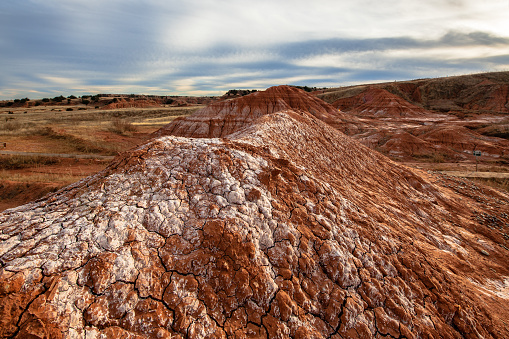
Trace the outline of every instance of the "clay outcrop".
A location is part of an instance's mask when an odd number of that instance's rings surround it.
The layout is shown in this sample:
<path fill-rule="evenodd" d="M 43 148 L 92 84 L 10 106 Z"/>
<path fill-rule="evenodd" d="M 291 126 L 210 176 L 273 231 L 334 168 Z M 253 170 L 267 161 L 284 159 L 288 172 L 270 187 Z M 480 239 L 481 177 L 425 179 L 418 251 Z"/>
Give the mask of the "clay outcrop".
<path fill-rule="evenodd" d="M 218 138 L 191 138 L 171 135 L 158 137 L 117 158 L 105 171 L 80 181 L 45 198 L 0 214 L 0 337 L 29 338 L 230 338 L 425 338 L 508 338 L 509 269 L 507 265 L 509 222 L 509 195 L 467 182 L 416 170 L 397 164 L 348 137 L 321 120 L 334 114 L 322 105 L 323 111 L 289 110 L 286 101 L 274 99 L 271 114 L 257 114 L 257 109 L 235 103 L 243 124 L 191 128 L 198 119 L 180 120 L 180 130 L 194 136 L 222 136 Z"/>

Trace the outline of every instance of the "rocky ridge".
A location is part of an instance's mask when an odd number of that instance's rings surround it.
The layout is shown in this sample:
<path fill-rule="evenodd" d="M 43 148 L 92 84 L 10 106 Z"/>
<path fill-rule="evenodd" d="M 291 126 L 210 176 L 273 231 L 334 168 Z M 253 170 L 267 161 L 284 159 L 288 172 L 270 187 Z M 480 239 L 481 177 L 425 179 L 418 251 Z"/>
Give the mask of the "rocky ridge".
<path fill-rule="evenodd" d="M 218 133 L 219 138 L 191 138 L 173 135 L 158 137 L 117 158 L 106 170 L 70 186 L 44 199 L 0 213 L 0 337 L 79 338 L 142 337 L 173 338 L 257 338 L 352 338 L 383 337 L 508 338 L 509 269 L 507 265 L 509 222 L 509 195 L 457 179 L 435 175 L 398 165 L 341 133 L 306 111 L 290 110 L 277 99 L 283 110 L 253 118 L 230 134 Z M 182 128 L 174 133 L 216 135 L 217 129 Z"/>

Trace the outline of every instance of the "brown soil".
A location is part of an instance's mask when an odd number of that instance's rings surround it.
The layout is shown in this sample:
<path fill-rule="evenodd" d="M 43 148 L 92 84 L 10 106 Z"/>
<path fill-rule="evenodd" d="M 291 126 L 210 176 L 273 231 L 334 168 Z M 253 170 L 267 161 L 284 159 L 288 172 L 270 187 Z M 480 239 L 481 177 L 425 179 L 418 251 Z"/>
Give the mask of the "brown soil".
<path fill-rule="evenodd" d="M 427 128 L 423 129 L 430 131 L 418 136 L 421 138 L 433 144 L 445 146 L 458 152 L 462 152 L 471 155 L 474 150 L 477 150 L 486 156 L 501 158 L 509 158 L 509 141 L 504 139 L 492 137 L 488 137 L 481 135 L 462 126 L 438 126 L 431 129 Z M 417 129 L 414 133 L 420 133 Z"/>

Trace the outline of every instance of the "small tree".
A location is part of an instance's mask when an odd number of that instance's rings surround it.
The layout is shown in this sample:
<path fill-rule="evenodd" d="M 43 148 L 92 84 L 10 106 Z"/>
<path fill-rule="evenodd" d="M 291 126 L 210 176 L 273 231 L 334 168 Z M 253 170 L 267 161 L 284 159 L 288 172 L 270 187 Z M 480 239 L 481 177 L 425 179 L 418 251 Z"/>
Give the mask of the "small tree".
<path fill-rule="evenodd" d="M 60 96 L 53 98 L 52 100 L 56 102 L 61 102 L 66 98 L 62 96 L 64 95 L 60 95 Z"/>

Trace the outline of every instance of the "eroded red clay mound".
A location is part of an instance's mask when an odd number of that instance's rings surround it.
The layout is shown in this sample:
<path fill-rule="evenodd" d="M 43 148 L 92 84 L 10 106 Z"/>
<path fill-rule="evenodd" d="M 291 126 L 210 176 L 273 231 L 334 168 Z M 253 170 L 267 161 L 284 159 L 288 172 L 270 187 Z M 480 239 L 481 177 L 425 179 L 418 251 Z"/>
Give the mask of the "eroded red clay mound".
<path fill-rule="evenodd" d="M 289 86 L 275 86 L 266 90 L 230 100 L 225 100 L 214 103 L 188 117 L 175 119 L 172 123 L 158 131 L 156 135 L 171 135 L 189 137 L 205 137 L 209 138 L 224 137 L 247 126 L 255 120 L 264 115 L 288 109 L 306 111 L 321 120 L 341 129 L 347 121 L 354 121 L 351 117 L 346 116 L 330 105 L 303 90 Z"/>
<path fill-rule="evenodd" d="M 419 135 L 419 138 L 433 144 L 447 147 L 454 151 L 469 154 L 476 150 L 487 156 L 498 158 L 505 157 L 509 157 L 509 141 L 501 138 L 484 136 L 468 129 L 465 126 L 450 126 L 434 127 L 429 132 Z M 422 128 L 425 130 L 429 128 Z"/>
<path fill-rule="evenodd" d="M 343 111 L 356 115 L 363 116 L 371 116 L 391 118 L 401 118 L 418 117 L 433 116 L 434 114 L 424 109 L 414 105 L 405 100 L 400 97 L 380 88 L 370 87 L 361 93 L 352 97 L 340 99 L 334 102 L 332 106 L 337 107 Z"/>
<path fill-rule="evenodd" d="M 49 198 L 0 213 L 0 337 L 93 338 L 222 338 L 229 337 L 276 338 L 362 338 L 379 337 L 410 338 L 509 338 L 509 290 L 508 245 L 509 196 L 452 178 L 432 176 L 394 163 L 340 133 L 307 113 L 285 111 L 263 116 L 247 128 L 224 139 L 199 139 L 168 136 L 156 139 L 117 159 L 108 169 L 60 191 Z"/>

